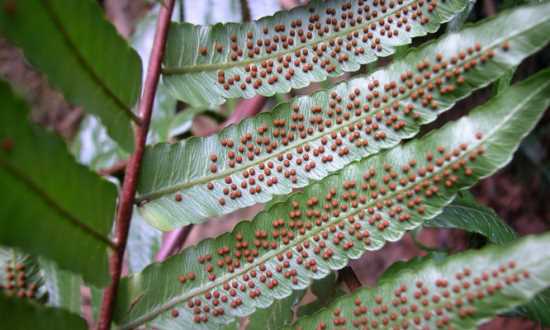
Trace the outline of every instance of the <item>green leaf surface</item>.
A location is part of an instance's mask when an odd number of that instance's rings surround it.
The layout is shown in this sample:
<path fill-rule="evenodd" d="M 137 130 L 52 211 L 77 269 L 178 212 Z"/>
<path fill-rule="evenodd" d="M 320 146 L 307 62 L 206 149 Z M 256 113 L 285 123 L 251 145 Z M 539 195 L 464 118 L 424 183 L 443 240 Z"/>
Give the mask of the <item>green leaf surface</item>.
<path fill-rule="evenodd" d="M 468 192 L 461 192 L 453 202 L 444 208 L 443 212 L 434 218 L 425 222 L 423 226 L 427 227 L 460 229 L 480 234 L 488 238 L 491 243 L 500 244 L 506 243 L 514 240 L 517 236 L 513 229 L 506 224 L 491 208 L 479 204 L 475 199 L 475 197 Z"/>
<path fill-rule="evenodd" d="M 2 103 L 2 110 L 0 114 L 0 184 L 1 189 L 0 226 L 0 244 L 7 247 L 18 247 L 24 252 L 37 256 L 41 256 L 54 260 L 60 268 L 81 274 L 86 281 L 101 286 L 109 281 L 107 248 L 113 243 L 108 238 L 111 228 L 117 194 L 116 188 L 110 183 L 102 179 L 85 167 L 76 163 L 61 139 L 28 122 L 29 110 L 23 102 L 14 96 L 8 86 L 3 81 L 0 85 L 0 99 Z"/>
<path fill-rule="evenodd" d="M 490 208 L 479 204 L 469 192 L 461 192 L 455 200 L 445 208 L 441 214 L 425 222 L 424 226 L 428 227 L 443 228 L 455 228 L 477 233 L 487 237 L 490 242 L 496 244 L 504 244 L 512 241 L 517 238 L 516 232 L 510 227 Z M 539 294 L 527 304 L 517 309 L 522 314 L 545 325 L 550 325 L 550 316 L 546 311 L 550 310 L 550 290 L 546 290 Z"/>
<path fill-rule="evenodd" d="M 81 287 L 83 285 L 82 278 L 79 276 L 63 270 L 59 269 L 53 262 L 43 258 L 39 258 L 39 265 L 44 282 L 44 286 L 48 293 L 47 305 L 54 307 L 61 308 L 69 311 L 76 315 L 80 315 L 82 302 Z"/>
<path fill-rule="evenodd" d="M 467 4 L 466 8 L 465 8 L 452 19 L 449 21 L 446 28 L 447 32 L 457 32 L 462 29 L 463 25 L 465 24 L 469 17 L 475 5 L 475 1 L 472 1 Z"/>
<path fill-rule="evenodd" d="M 84 110 L 99 117 L 111 136 L 125 149 L 130 152 L 133 148 L 133 140 L 131 118 L 137 116 L 131 111 L 140 94 L 141 74 L 141 64 L 138 56 L 117 33 L 115 29 L 105 18 L 101 8 L 96 1 L 90 0 L 75 1 L 71 0 L 0 0 L 0 31 L 10 40 L 23 49 L 25 56 L 36 68 L 45 73 L 52 84 L 61 90 L 68 101 L 79 106 L 83 106 Z"/>
<path fill-rule="evenodd" d="M 178 98 L 194 106 L 216 106 L 224 103 L 225 99 L 241 97 L 249 98 L 257 94 L 267 96 L 282 93 L 349 72 L 359 70 L 361 64 L 369 63 L 393 53 L 396 46 L 410 43 L 412 38 L 436 31 L 441 24 L 449 20 L 467 6 L 468 0 L 425 1 L 411 0 L 401 0 L 388 5 L 374 1 L 361 1 L 345 2 L 333 1 L 315 1 L 306 6 L 287 11 L 282 11 L 254 22 L 238 24 L 232 23 L 209 26 L 198 26 L 187 23 L 171 24 L 164 61 L 163 78 L 172 94 Z"/>
<path fill-rule="evenodd" d="M 26 330 L 30 329 L 37 330 L 66 329 L 76 330 L 83 329 L 87 329 L 86 322 L 81 318 L 68 312 L 58 309 L 42 306 L 38 304 L 32 303 L 15 298 L 8 298 L 0 293 L 0 318 L 3 328 L 13 330 Z"/>
<path fill-rule="evenodd" d="M 122 329 L 129 329 L 148 321 L 170 319 L 174 310 L 187 326 L 207 329 L 232 320 L 236 316 L 245 316 L 289 295 L 292 290 L 304 290 L 313 280 L 325 277 L 330 271 L 343 268 L 350 259 L 357 259 L 367 250 L 378 250 L 388 241 L 398 241 L 407 231 L 418 227 L 427 219 L 433 218 L 453 199 L 458 191 L 469 187 L 480 179 L 490 175 L 509 162 L 520 141 L 534 126 L 550 103 L 550 70 L 546 70 L 515 86 L 465 117 L 421 138 L 350 165 L 338 173 L 304 189 L 302 193 L 292 194 L 287 202 L 274 204 L 269 210 L 261 212 L 250 222 L 242 222 L 231 232 L 214 239 L 206 240 L 159 264 L 150 265 L 145 270 L 122 281 L 118 297 L 120 303 L 114 316 Z"/>
<path fill-rule="evenodd" d="M 451 328 L 456 329 L 473 329 L 500 313 L 526 302 L 536 294 L 550 285 L 550 234 L 524 238 L 506 246 L 490 246 L 480 251 L 476 250 L 452 256 L 441 262 L 428 258 L 419 259 L 409 262 L 398 272 L 386 277 L 374 288 L 364 288 L 337 301 L 327 308 L 310 317 L 299 320 L 292 328 L 297 329 L 342 329 L 380 327 L 386 329 L 408 327 L 423 329 Z"/>
<path fill-rule="evenodd" d="M 337 298 L 346 294 L 346 292 L 339 287 L 339 283 L 337 281 L 337 272 L 332 271 L 325 277 L 319 280 L 313 282 L 310 288 L 312 293 L 316 296 L 316 300 L 308 304 L 304 304 L 300 305 L 297 312 L 297 316 L 300 317 L 313 314 L 322 308 L 326 306 L 332 302 Z"/>
<path fill-rule="evenodd" d="M 550 315 L 548 311 L 550 307 L 550 287 L 537 295 L 526 304 L 522 306 L 518 307 L 518 311 L 523 315 L 534 321 L 539 322 L 543 326 L 547 327 L 550 326 Z"/>
<path fill-rule="evenodd" d="M 294 312 L 293 308 L 300 302 L 306 290 L 301 290 L 299 291 L 293 291 L 291 295 L 283 299 L 276 301 L 266 309 L 258 309 L 255 313 L 251 315 L 246 329 L 251 330 L 261 329 L 270 330 L 279 330 L 286 326 L 290 325 L 292 323 L 294 316 Z"/>
<path fill-rule="evenodd" d="M 276 195 L 285 195 L 295 189 L 321 179 L 354 161 L 394 146 L 403 139 L 410 138 L 417 134 L 421 125 L 434 121 L 440 113 L 448 110 L 460 99 L 493 81 L 521 62 L 527 56 L 544 46 L 550 40 L 550 3 L 511 11 L 458 33 L 447 35 L 438 41 L 411 52 L 399 61 L 368 76 L 354 79 L 340 84 L 332 89 L 296 99 L 290 103 L 282 103 L 269 112 L 264 113 L 223 130 L 219 134 L 204 138 L 193 137 L 176 144 L 158 144 L 146 149 L 138 188 L 140 211 L 151 224 L 162 230 L 169 230 L 192 223 L 202 223 L 204 219 L 226 213 L 260 202 L 265 203 Z"/>
<path fill-rule="evenodd" d="M 13 297 L 67 310 L 76 315 L 80 315 L 81 301 L 80 288 L 82 281 L 80 277 L 59 269 L 54 263 L 43 258 L 36 258 L 10 248 L 0 248 L 0 293 L 9 297 Z"/>

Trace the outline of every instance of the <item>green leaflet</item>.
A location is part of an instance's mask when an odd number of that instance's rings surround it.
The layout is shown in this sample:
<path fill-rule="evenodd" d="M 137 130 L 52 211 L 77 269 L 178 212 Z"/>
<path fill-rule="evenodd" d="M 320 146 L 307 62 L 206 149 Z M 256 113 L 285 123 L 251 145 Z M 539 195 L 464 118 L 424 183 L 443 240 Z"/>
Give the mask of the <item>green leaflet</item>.
<path fill-rule="evenodd" d="M 30 329 L 37 330 L 66 329 L 76 330 L 83 329 L 87 329 L 85 321 L 79 317 L 63 310 L 46 307 L 33 303 L 15 298 L 8 298 L 0 293 L 0 318 L 3 328 L 13 330 L 26 330 Z"/>
<path fill-rule="evenodd" d="M 403 139 L 413 137 L 422 125 L 433 121 L 441 113 L 451 108 L 456 101 L 468 95 L 475 89 L 485 86 L 520 63 L 522 59 L 544 46 L 550 38 L 550 3 L 510 11 L 456 34 L 452 34 L 410 53 L 395 63 L 366 77 L 353 79 L 328 90 L 281 104 L 271 111 L 243 121 L 207 138 L 191 138 L 175 144 L 158 144 L 148 148 L 145 154 L 138 190 L 139 210 L 152 225 L 162 230 L 169 230 L 225 213 L 260 202 L 267 202 L 276 195 L 286 195 L 293 189 L 306 186 L 312 181 L 319 180 L 354 161 L 394 146 Z"/>
<path fill-rule="evenodd" d="M 425 222 L 423 226 L 438 228 L 455 228 L 478 233 L 488 238 L 491 243 L 498 244 L 506 243 L 514 240 L 517 236 L 513 229 L 499 218 L 495 211 L 478 203 L 473 195 L 468 192 L 462 192 L 453 202 L 444 208 L 443 212 L 436 217 Z"/>
<path fill-rule="evenodd" d="M 45 289 L 47 290 L 48 296 L 47 305 L 50 306 L 64 309 L 69 311 L 76 315 L 80 315 L 81 311 L 82 299 L 80 290 L 83 284 L 81 276 L 77 275 L 61 270 L 52 262 L 43 258 L 39 258 L 39 265 L 44 282 Z"/>
<path fill-rule="evenodd" d="M 32 300 L 41 303 L 48 301 L 48 291 L 45 285 L 45 281 L 41 273 L 36 259 L 28 255 L 22 254 L 14 249 L 0 247 L 0 295 L 16 297 L 19 299 Z"/>
<path fill-rule="evenodd" d="M 24 252 L 36 256 L 42 256 L 55 261 L 60 268 L 81 274 L 85 280 L 98 286 L 102 286 L 109 282 L 107 253 L 108 247 L 113 244 L 108 238 L 111 228 L 117 194 L 115 186 L 99 177 L 84 166 L 78 165 L 68 151 L 63 141 L 33 124 L 27 123 L 28 109 L 23 102 L 14 96 L 7 85 L 1 81 L 0 86 L 0 99 L 3 107 L 0 113 L 0 198 L 0 245 L 19 248 Z"/>
<path fill-rule="evenodd" d="M 430 258 L 419 259 L 406 263 L 399 272 L 386 277 L 376 288 L 364 288 L 337 301 L 327 308 L 310 317 L 301 320 L 292 328 L 299 329 L 328 329 L 376 327 L 390 329 L 396 326 L 400 328 L 406 324 L 410 327 L 434 329 L 438 328 L 471 329 L 500 313 L 526 302 L 536 294 L 550 285 L 550 234 L 524 238 L 506 246 L 491 246 L 481 250 L 471 251 L 446 258 L 442 263 Z"/>
<path fill-rule="evenodd" d="M 8 297 L 16 297 L 20 299 L 50 306 L 64 309 L 69 311 L 76 315 L 80 315 L 81 302 L 80 289 L 82 282 L 80 277 L 70 273 L 58 269 L 53 262 L 40 258 L 36 258 L 19 252 L 14 249 L 0 247 L 0 293 Z"/>
<path fill-rule="evenodd" d="M 475 232 L 487 237 L 490 242 L 496 244 L 504 244 L 515 240 L 517 236 L 516 232 L 503 221 L 492 209 L 479 204 L 471 194 L 467 192 L 463 192 L 436 217 L 425 222 L 423 226 L 439 228 L 457 228 L 471 232 Z M 544 311 L 549 310 L 550 302 L 550 289 L 547 289 L 534 297 L 529 303 L 518 308 L 520 312 L 535 321 L 541 322 L 544 325 L 550 325 L 550 315 Z"/>
<path fill-rule="evenodd" d="M 115 29 L 105 18 L 97 2 L 92 0 L 0 0 L 0 30 L 9 39 L 23 49 L 26 57 L 36 68 L 44 72 L 52 84 L 61 90 L 68 101 L 79 106 L 83 106 L 84 110 L 99 117 L 111 136 L 125 149 L 130 152 L 133 148 L 133 138 L 130 118 L 138 118 L 131 110 L 140 94 L 141 78 L 141 64 L 138 56 L 117 33 Z"/>
<path fill-rule="evenodd" d="M 255 313 L 250 316 L 248 325 L 246 329 L 251 330 L 261 329 L 270 330 L 279 330 L 292 323 L 294 315 L 293 307 L 298 304 L 305 294 L 305 291 L 293 291 L 291 295 L 283 299 L 276 301 L 266 309 L 258 309 Z"/>
<path fill-rule="evenodd" d="M 313 279 L 323 278 L 332 270 L 343 268 L 350 258 L 358 258 L 367 250 L 379 250 L 386 242 L 399 240 L 407 230 L 412 230 L 439 213 L 455 196 L 458 191 L 469 187 L 480 179 L 490 175 L 509 162 L 520 141 L 532 128 L 550 103 L 550 70 L 546 70 L 515 86 L 462 119 L 424 137 L 375 156 L 353 163 L 338 173 L 304 189 L 302 193 L 292 194 L 287 201 L 272 205 L 269 210 L 261 212 L 250 222 L 241 222 L 233 231 L 214 240 L 206 240 L 161 263 L 148 266 L 145 270 L 122 281 L 118 297 L 120 303 L 115 314 L 116 322 L 124 329 L 132 328 L 147 321 L 160 322 L 172 318 L 170 311 L 175 310 L 181 323 L 188 327 L 207 329 L 251 313 L 289 295 L 291 291 L 305 289 Z"/>
<path fill-rule="evenodd" d="M 525 316 L 534 321 L 546 327 L 550 325 L 550 316 L 547 311 L 548 311 L 548 306 L 550 306 L 550 288 L 548 288 L 538 294 L 531 300 L 526 304 L 518 307 L 518 311 L 520 312 L 522 316 Z"/>
<path fill-rule="evenodd" d="M 436 31 L 440 24 L 446 22 L 466 7 L 468 0 L 425 1 L 411 0 L 401 0 L 387 5 L 374 1 L 355 1 L 346 2 L 332 1 L 313 1 L 310 5 L 287 11 L 282 11 L 254 22 L 239 24 L 232 23 L 209 26 L 197 26 L 187 23 L 173 24 L 170 30 L 164 62 L 163 78 L 174 96 L 194 106 L 218 106 L 228 98 L 244 97 L 249 98 L 257 94 L 268 96 L 307 86 L 312 82 L 320 81 L 359 69 L 361 64 L 373 62 L 379 57 L 390 56 L 394 51 L 394 47 L 410 43 L 412 38 Z"/>

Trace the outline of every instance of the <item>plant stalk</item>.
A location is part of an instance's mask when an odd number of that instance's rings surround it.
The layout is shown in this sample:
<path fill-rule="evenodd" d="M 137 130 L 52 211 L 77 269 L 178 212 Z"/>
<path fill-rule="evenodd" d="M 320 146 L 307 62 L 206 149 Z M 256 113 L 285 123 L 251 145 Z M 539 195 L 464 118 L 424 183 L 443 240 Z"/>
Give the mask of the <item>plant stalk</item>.
<path fill-rule="evenodd" d="M 155 34 L 142 95 L 139 106 L 140 125 L 136 127 L 134 140 L 135 150 L 128 163 L 120 196 L 115 226 L 115 237 L 117 248 L 110 257 L 110 264 L 111 282 L 104 292 L 98 324 L 98 330 L 106 330 L 110 329 L 122 267 L 131 219 L 139 172 L 145 148 L 146 139 L 151 119 L 153 104 L 161 71 L 161 65 L 171 16 L 174 5 L 174 0 L 166 0 L 165 5 L 160 7 L 160 12 L 157 22 Z"/>

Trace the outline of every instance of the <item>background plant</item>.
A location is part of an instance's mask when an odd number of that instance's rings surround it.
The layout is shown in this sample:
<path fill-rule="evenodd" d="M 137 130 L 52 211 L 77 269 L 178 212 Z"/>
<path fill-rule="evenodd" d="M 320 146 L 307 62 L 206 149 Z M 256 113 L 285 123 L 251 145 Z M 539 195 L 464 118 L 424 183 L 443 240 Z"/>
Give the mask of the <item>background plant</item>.
<path fill-rule="evenodd" d="M 516 159 L 507 167 L 535 173 L 546 183 L 544 112 L 550 104 L 550 72 L 534 59 L 545 57 L 550 32 L 550 5 L 500 2 L 497 16 L 494 2 L 447 1 L 317 1 L 291 9 L 274 2 L 220 2 L 198 22 L 200 10 L 181 0 L 152 3 L 128 42 L 119 34 L 130 35 L 132 24 L 120 22 L 115 4 L 64 0 L 18 1 L 2 0 L 0 15 L 0 31 L 66 100 L 78 108 L 70 112 L 70 121 L 49 131 L 17 93 L 27 89 L 8 70 L 4 73 L 18 92 L 2 82 L 0 92 L 4 110 L 0 115 L 0 179 L 3 188 L 0 228 L 0 317 L 10 329 L 45 328 L 154 328 L 158 329 L 271 328 L 435 327 L 472 328 L 498 315 L 527 318 L 548 325 L 548 235 L 521 238 L 489 208 L 481 205 L 466 190 Z M 470 234 L 466 252 L 451 251 L 451 235 L 432 248 L 418 240 L 430 230 L 445 233 L 450 227 Z M 374 285 L 361 288 L 360 267 L 375 268 L 370 256 L 387 256 L 387 268 Z M 393 264 L 388 243 L 412 244 L 420 257 Z M 216 227 L 221 236 L 199 233 Z M 102 8 L 117 26 L 118 32 L 104 16 Z M 243 22 L 210 25 L 222 20 Z M 480 11 L 493 18 L 480 20 Z"/>

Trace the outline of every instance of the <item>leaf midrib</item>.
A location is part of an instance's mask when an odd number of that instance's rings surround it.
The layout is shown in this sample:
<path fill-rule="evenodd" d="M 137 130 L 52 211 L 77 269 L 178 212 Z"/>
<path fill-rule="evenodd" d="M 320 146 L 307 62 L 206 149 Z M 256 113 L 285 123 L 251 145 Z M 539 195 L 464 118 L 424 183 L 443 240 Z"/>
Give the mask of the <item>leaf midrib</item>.
<path fill-rule="evenodd" d="M 30 190 L 41 200 L 70 224 L 84 232 L 97 241 L 113 249 L 116 249 L 116 244 L 107 237 L 98 232 L 87 224 L 78 219 L 78 217 L 66 209 L 61 205 L 37 184 L 36 184 L 32 178 L 28 176 L 22 171 L 13 166 L 8 162 L 0 158 L 0 168 L 4 168 L 6 173 L 22 184 Z"/>
<path fill-rule="evenodd" d="M 417 181 L 404 186 L 400 189 L 388 194 L 372 200 L 361 207 L 332 219 L 323 226 L 319 226 L 314 230 L 310 231 L 307 235 L 299 236 L 303 239 L 297 239 L 291 242 L 282 249 L 267 252 L 248 267 L 244 267 L 238 272 L 233 273 L 228 276 L 218 277 L 214 284 L 207 285 L 204 287 L 193 290 L 186 291 L 187 295 L 176 297 L 164 304 L 157 310 L 137 318 L 131 322 L 123 326 L 122 329 L 130 329 L 153 319 L 158 315 L 168 310 L 174 306 L 185 301 L 190 298 L 197 296 L 223 284 L 223 283 L 231 280 L 267 261 L 279 254 L 283 252 L 291 249 L 316 235 L 330 226 L 369 207 L 375 206 L 377 201 L 390 198 L 404 192 L 418 184 Z M 547 87 L 550 82 L 543 84 L 533 92 L 505 116 L 501 123 L 495 126 L 476 143 L 472 143 L 464 153 L 453 161 L 446 165 L 418 180 L 422 181 L 433 177 L 462 159 L 468 156 L 471 152 L 491 138 L 493 134 L 499 130 L 531 99 L 537 95 L 540 90 Z M 385 244 L 388 240 L 384 238 L 382 244 Z M 479 176 L 480 179 L 485 176 Z"/>
<path fill-rule="evenodd" d="M 449 296 L 449 298 L 442 298 L 439 303 L 432 303 L 427 306 L 420 305 L 416 313 L 411 311 L 405 316 L 401 315 L 401 313 L 398 313 L 398 318 L 388 323 L 388 328 L 393 324 L 399 324 L 400 321 L 405 320 L 409 320 L 416 316 L 423 316 L 426 311 L 433 311 L 437 309 L 446 306 L 444 305 L 450 301 L 452 301 L 451 298 L 455 300 L 460 298 L 464 299 L 467 295 L 467 291 L 461 287 L 460 293 L 456 293 Z M 515 273 L 516 275 L 520 274 L 521 275 L 523 271 L 530 269 L 530 266 L 536 264 L 535 262 L 531 262 L 524 264 L 524 266 L 516 268 L 517 269 Z M 484 290 L 488 288 L 492 284 L 487 284 L 483 285 L 475 286 L 476 288 Z M 315 315 L 312 315 L 307 317 L 314 322 Z M 325 313 L 330 311 L 329 306 L 321 313 Z M 453 312 L 452 315 L 457 317 L 457 313 Z M 322 318 L 326 315 L 319 315 L 318 318 Z M 382 287 L 376 287 L 379 292 Z M 344 303 L 353 303 L 349 300 Z M 441 270 L 438 269 L 438 273 L 442 273 Z M 392 288 L 395 286 L 391 285 L 388 287 Z M 398 277 L 394 278 L 398 280 Z M 302 321 L 306 323 L 306 320 Z M 507 310 L 508 308 L 503 309 Z"/>
<path fill-rule="evenodd" d="M 303 239 L 297 239 L 289 243 L 285 248 L 267 252 L 248 266 L 241 268 L 239 272 L 235 272 L 228 276 L 218 277 L 214 284 L 207 285 L 204 287 L 186 291 L 187 295 L 176 297 L 163 305 L 156 311 L 136 319 L 132 322 L 122 327 L 122 329 L 131 329 L 143 323 L 153 319 L 158 315 L 170 309 L 174 306 L 185 301 L 190 298 L 197 296 L 223 284 L 223 283 L 235 278 L 247 272 L 261 264 L 266 262 L 275 257 L 282 252 L 287 251 L 318 234 L 332 225 L 350 216 L 352 216 L 369 207 L 375 206 L 378 201 L 390 198 L 406 191 L 418 183 L 410 183 L 400 189 L 388 194 L 370 201 L 364 205 L 346 213 L 342 213 L 339 217 L 333 218 L 323 225 L 309 231 L 307 235 L 299 236 Z M 422 180 L 430 178 L 440 172 L 441 170 L 446 169 L 472 151 L 470 147 L 467 152 L 465 152 L 463 156 L 459 157 L 454 161 L 436 171 L 422 178 Z"/>
<path fill-rule="evenodd" d="M 263 61 L 273 59 L 279 56 L 283 56 L 313 45 L 333 39 L 344 36 L 357 30 L 363 29 L 364 27 L 394 14 L 398 11 L 410 6 L 415 3 L 419 2 L 419 0 L 414 0 L 406 4 L 405 4 L 386 14 L 382 15 L 351 28 L 346 29 L 327 36 L 322 37 L 318 39 L 312 40 L 295 47 L 286 49 L 285 50 L 272 55 L 263 56 L 257 58 L 234 62 L 214 63 L 187 65 L 176 67 L 166 67 L 162 69 L 163 75 L 173 75 L 191 73 L 217 70 L 243 66 L 254 63 L 260 63 Z"/>
<path fill-rule="evenodd" d="M 284 154 L 306 144 L 330 135 L 330 133 L 336 132 L 344 128 L 362 121 L 368 116 L 373 116 L 384 111 L 378 110 L 377 112 L 369 113 L 364 113 L 350 121 L 337 125 L 332 126 L 331 129 L 327 129 L 321 134 L 311 136 L 305 139 L 299 140 L 299 142 L 263 157 L 254 160 L 249 162 L 244 166 L 229 168 L 214 175 L 203 176 L 197 179 L 188 181 L 184 183 L 167 186 L 166 188 L 159 189 L 149 193 L 136 197 L 136 203 L 143 201 L 150 201 L 171 193 L 198 185 L 206 183 L 232 175 L 259 164 L 275 158 L 280 155 Z M 409 90 L 395 98 L 388 99 L 386 103 L 381 103 L 380 109 L 396 101 L 402 101 L 409 98 L 411 93 L 424 88 L 430 83 L 444 76 L 445 71 L 442 71 L 439 75 L 434 75 L 429 79 L 424 79 L 423 83 L 417 87 Z M 459 61 L 452 67 L 456 67 L 473 59 L 481 56 L 482 50 L 474 55 L 467 56 L 463 61 Z M 489 46 L 484 49 L 485 51 L 495 47 L 500 43 L 502 39 Z M 447 107 L 440 110 L 446 110 L 452 107 L 458 99 L 458 98 Z M 417 131 L 423 125 L 427 122 L 420 122 L 416 129 Z M 392 147 L 392 144 L 388 147 L 379 149 L 384 150 Z M 487 80 L 488 84 L 493 80 Z M 386 127 L 385 123 L 381 123 Z"/>
<path fill-rule="evenodd" d="M 46 14 L 51 20 L 54 25 L 61 35 L 63 40 L 70 51 L 76 57 L 77 61 L 82 67 L 84 71 L 88 74 L 93 81 L 97 84 L 107 97 L 111 99 L 118 109 L 124 112 L 126 116 L 137 123 L 140 123 L 140 119 L 116 94 L 107 84 L 95 71 L 93 67 L 81 53 L 71 38 L 60 19 L 50 4 L 49 0 L 40 0 Z"/>

